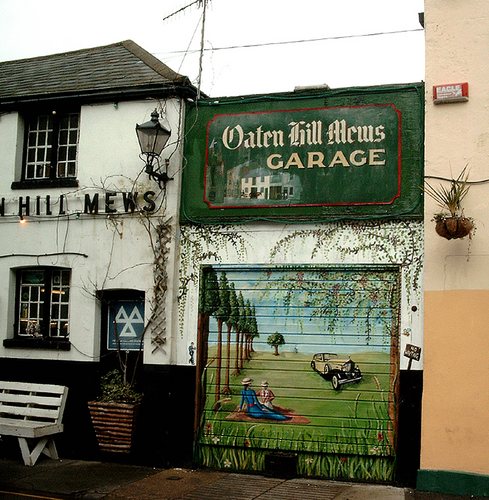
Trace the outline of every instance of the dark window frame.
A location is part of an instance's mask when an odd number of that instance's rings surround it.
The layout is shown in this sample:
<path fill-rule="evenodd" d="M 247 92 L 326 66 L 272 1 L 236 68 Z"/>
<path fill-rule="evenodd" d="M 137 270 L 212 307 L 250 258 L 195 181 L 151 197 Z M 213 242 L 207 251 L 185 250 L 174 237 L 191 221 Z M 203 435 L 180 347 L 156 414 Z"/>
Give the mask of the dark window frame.
<path fill-rule="evenodd" d="M 80 123 L 81 109 L 79 105 L 72 105 L 67 107 L 61 107 L 56 106 L 31 109 L 22 113 L 24 120 L 24 133 L 23 154 L 20 181 L 12 182 L 11 188 L 16 189 L 50 187 L 77 187 L 79 142 L 80 136 Z M 48 175 L 36 177 L 34 161 L 32 165 L 33 172 L 28 177 L 29 149 L 33 150 L 36 160 L 38 152 L 42 149 L 37 141 L 40 137 L 44 138 L 45 149 L 50 149 L 49 167 L 45 165 L 41 168 L 48 170 Z M 45 116 L 47 120 L 52 119 L 51 141 L 44 137 L 43 132 L 38 129 L 33 130 L 31 137 L 36 137 L 36 145 L 30 143 L 30 124 L 34 122 L 38 123 L 41 116 Z M 61 141 L 60 127 L 62 122 L 68 118 L 68 125 L 66 132 L 66 141 Z M 64 176 L 59 176 L 59 169 L 62 162 L 66 162 Z M 70 117 L 76 114 L 76 128 L 71 128 Z M 74 165 L 74 175 L 67 175 L 70 163 Z M 70 131 L 76 133 L 76 143 L 71 142 Z M 76 158 L 69 160 L 69 151 L 74 149 Z M 60 158 L 60 150 L 65 151 L 66 158 Z"/>
<path fill-rule="evenodd" d="M 69 350 L 71 345 L 69 339 L 69 330 L 70 322 L 69 311 L 71 298 L 68 294 L 68 301 L 56 303 L 51 301 L 54 295 L 53 289 L 59 289 L 60 294 L 67 288 L 69 294 L 71 290 L 71 268 L 48 266 L 36 266 L 16 269 L 15 309 L 14 332 L 13 338 L 3 340 L 4 347 L 36 348 L 63 350 Z M 31 304 L 36 304 L 40 311 L 37 315 L 39 319 L 39 330 L 29 334 L 20 334 L 21 308 L 24 301 L 30 311 Z M 22 275 L 30 271 L 43 272 L 43 279 L 38 288 L 38 300 L 31 300 L 31 293 L 36 287 L 32 284 L 22 283 Z M 51 325 L 53 321 L 53 305 L 57 305 L 59 309 L 58 314 L 54 319 L 58 322 L 66 321 L 68 329 L 66 336 L 51 336 Z M 61 272 L 68 272 L 68 286 L 63 281 L 60 273 L 61 281 L 53 287 L 53 275 Z M 29 290 L 29 300 L 22 301 L 21 295 L 23 286 Z M 66 318 L 61 316 L 60 310 L 64 306 L 68 307 L 68 314 Z"/>

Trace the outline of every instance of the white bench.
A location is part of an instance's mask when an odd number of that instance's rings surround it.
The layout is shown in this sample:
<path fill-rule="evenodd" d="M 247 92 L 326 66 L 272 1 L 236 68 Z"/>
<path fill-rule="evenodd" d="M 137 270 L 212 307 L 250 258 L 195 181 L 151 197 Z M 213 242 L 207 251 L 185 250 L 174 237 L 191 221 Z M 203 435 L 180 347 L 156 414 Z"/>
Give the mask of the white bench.
<path fill-rule="evenodd" d="M 0 435 L 17 437 L 25 465 L 33 466 L 42 452 L 52 459 L 58 459 L 58 456 L 53 436 L 63 431 L 62 418 L 65 406 L 68 388 L 63 386 L 55 385 L 32 383 L 0 381 Z M 30 442 L 34 446 L 31 452 L 29 448 Z"/>

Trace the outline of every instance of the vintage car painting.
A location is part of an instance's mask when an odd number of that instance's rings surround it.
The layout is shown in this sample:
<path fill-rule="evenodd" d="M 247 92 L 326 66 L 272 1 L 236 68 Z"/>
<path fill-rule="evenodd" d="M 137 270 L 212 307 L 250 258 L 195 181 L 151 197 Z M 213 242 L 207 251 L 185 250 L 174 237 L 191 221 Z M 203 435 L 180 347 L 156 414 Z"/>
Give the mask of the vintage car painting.
<path fill-rule="evenodd" d="M 362 375 L 360 369 L 350 357 L 344 358 L 339 358 L 337 354 L 333 353 L 317 353 L 313 355 L 311 363 L 311 368 L 320 374 L 324 378 L 331 381 L 332 386 L 334 390 L 340 390 L 343 385 L 354 382 L 358 382 L 362 379 Z"/>

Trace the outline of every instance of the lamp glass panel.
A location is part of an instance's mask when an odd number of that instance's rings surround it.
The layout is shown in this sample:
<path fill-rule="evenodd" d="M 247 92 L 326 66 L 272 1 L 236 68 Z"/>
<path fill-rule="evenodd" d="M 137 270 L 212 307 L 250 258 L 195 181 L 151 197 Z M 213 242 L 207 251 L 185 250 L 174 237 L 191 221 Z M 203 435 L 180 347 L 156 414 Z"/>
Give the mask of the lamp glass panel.
<path fill-rule="evenodd" d="M 160 155 L 168 140 L 170 136 L 170 132 L 164 129 L 158 128 L 139 128 L 136 130 L 141 150 L 142 153 L 147 154 L 148 153 L 153 154 Z"/>
<path fill-rule="evenodd" d="M 162 129 L 158 130 L 154 141 L 154 152 L 159 155 L 160 155 L 162 151 L 169 139 L 170 135 L 171 134 L 166 131 L 167 130 Z"/>

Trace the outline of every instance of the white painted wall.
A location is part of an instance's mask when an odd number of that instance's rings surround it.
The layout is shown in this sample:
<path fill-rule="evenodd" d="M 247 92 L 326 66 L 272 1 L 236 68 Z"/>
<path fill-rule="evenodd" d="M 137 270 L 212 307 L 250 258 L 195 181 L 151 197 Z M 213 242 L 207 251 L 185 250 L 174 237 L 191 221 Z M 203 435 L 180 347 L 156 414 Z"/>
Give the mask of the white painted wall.
<path fill-rule="evenodd" d="M 0 198 L 5 198 L 6 215 L 0 218 L 0 281 L 5 284 L 0 290 L 0 338 L 13 338 L 15 291 L 14 269 L 23 266 L 65 266 L 72 269 L 72 281 L 70 303 L 70 332 L 71 350 L 67 352 L 31 349 L 5 348 L 0 341 L 0 357 L 16 357 L 86 361 L 98 360 L 100 337 L 100 308 L 94 297 L 95 290 L 106 289 L 131 288 L 145 291 L 147 300 L 145 316 L 147 322 L 152 310 L 153 273 L 155 236 L 154 225 L 169 221 L 174 227 L 177 221 L 180 185 L 181 141 L 177 139 L 181 131 L 182 123 L 179 100 L 172 99 L 163 104 L 167 120 L 173 133 L 168 146 L 163 153 L 163 158 L 170 157 L 170 173 L 176 179 L 168 183 L 165 198 L 156 183 L 144 173 L 144 162 L 139 159 L 139 149 L 134 126 L 149 120 L 151 112 L 161 103 L 151 100 L 100 104 L 82 106 L 78 163 L 79 188 L 35 189 L 11 190 L 11 182 L 20 178 L 14 174 L 21 164 L 23 136 L 22 121 L 16 111 L 0 115 Z M 103 191 L 130 191 L 134 189 L 140 193 L 151 190 L 156 192 L 155 199 L 161 208 L 147 219 L 136 214 L 124 214 L 119 204 L 119 213 L 108 216 L 103 213 Z M 18 209 L 18 198 L 30 196 L 32 208 L 37 195 L 44 198 L 49 193 L 53 202 L 62 194 L 67 195 L 67 215 L 57 217 L 58 206 L 53 203 L 53 217 L 31 215 L 25 224 L 19 224 Z M 169 282 L 167 297 L 167 331 L 172 332 L 172 323 L 176 321 L 176 300 L 173 293 L 174 265 L 168 265 Z M 78 218 L 76 212 L 82 210 L 85 193 L 99 192 L 101 211 L 98 216 L 81 214 Z M 145 363 L 171 363 L 170 350 L 151 353 L 150 337 L 145 342 Z M 169 253 L 175 255 L 175 237 Z M 153 226 L 150 232 L 144 227 Z"/>

